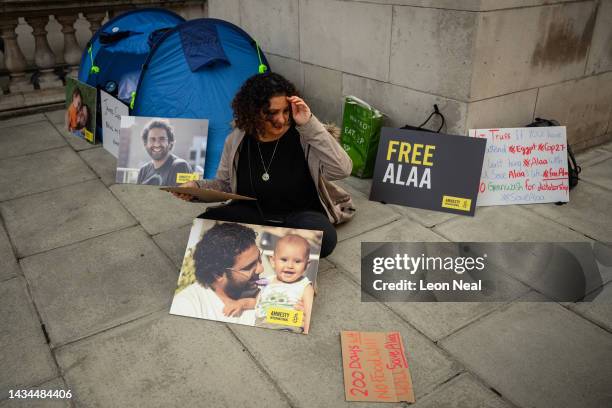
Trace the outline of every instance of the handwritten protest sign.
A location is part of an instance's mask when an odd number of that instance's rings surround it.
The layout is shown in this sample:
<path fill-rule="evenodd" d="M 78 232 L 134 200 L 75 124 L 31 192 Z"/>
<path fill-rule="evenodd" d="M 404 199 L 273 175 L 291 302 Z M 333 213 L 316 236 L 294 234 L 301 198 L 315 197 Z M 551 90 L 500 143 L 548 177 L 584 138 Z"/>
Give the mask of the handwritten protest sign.
<path fill-rule="evenodd" d="M 109 94 L 101 90 L 100 92 L 102 121 L 103 141 L 103 147 L 116 157 L 118 157 L 121 123 L 121 116 L 129 116 L 129 108 L 120 101 Z"/>
<path fill-rule="evenodd" d="M 398 402 L 402 401 L 411 402 L 415 401 L 410 374 L 401 336 L 399 332 L 375 332 L 341 331 L 341 343 L 344 375 L 345 397 L 347 401 Z"/>
<path fill-rule="evenodd" d="M 481 206 L 557 202 L 569 202 L 566 129 L 563 125 L 554 127 L 505 128 L 495 129 L 471 129 L 468 136 L 487 139 L 487 145 L 482 172 L 477 205 Z"/>
<path fill-rule="evenodd" d="M 457 214 L 473 216 L 474 212 L 486 142 L 485 140 L 463 136 L 442 134 L 411 130 L 394 129 L 386 127 L 382 129 L 370 195 L 370 200 Z"/>

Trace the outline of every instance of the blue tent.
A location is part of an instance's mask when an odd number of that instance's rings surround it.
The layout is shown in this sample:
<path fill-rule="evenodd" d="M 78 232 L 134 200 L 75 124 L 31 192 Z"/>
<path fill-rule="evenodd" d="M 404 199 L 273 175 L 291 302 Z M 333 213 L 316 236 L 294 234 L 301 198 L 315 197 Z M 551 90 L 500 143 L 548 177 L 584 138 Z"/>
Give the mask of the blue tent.
<path fill-rule="evenodd" d="M 161 38 L 163 33 L 185 21 L 182 17 L 170 11 L 162 9 L 137 9 L 120 15 L 110 20 L 99 29 L 91 38 L 82 56 L 78 80 L 100 89 L 104 89 L 129 104 L 133 92 L 136 88 L 142 65 L 147 57 L 154 43 Z"/>
<path fill-rule="evenodd" d="M 251 37 L 240 28 L 226 21 L 204 18 L 185 22 L 166 32 L 153 47 L 143 67 L 137 88 L 132 113 L 137 116 L 145 116 L 179 118 L 197 118 L 209 120 L 208 139 L 205 166 L 205 177 L 214 177 L 226 137 L 231 131 L 232 112 L 231 101 L 240 87 L 247 78 L 259 72 L 261 65 L 268 65 L 265 57 Z"/>

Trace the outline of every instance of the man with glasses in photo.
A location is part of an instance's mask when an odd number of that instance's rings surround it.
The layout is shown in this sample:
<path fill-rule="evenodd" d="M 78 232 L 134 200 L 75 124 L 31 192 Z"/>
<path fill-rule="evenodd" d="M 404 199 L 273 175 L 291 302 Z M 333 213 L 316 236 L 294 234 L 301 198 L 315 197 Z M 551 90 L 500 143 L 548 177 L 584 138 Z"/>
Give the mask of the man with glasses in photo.
<path fill-rule="evenodd" d="M 255 321 L 255 310 L 245 310 L 238 316 L 227 316 L 223 309 L 237 299 L 246 298 L 255 298 L 259 292 L 257 281 L 264 268 L 262 264 L 261 253 L 255 242 L 256 234 L 254 230 L 243 225 L 232 223 L 217 224 L 205 233 L 196 246 L 193 256 L 195 267 L 196 281 L 175 295 L 170 311 L 171 314 L 216 320 L 225 322 L 254 325 Z"/>

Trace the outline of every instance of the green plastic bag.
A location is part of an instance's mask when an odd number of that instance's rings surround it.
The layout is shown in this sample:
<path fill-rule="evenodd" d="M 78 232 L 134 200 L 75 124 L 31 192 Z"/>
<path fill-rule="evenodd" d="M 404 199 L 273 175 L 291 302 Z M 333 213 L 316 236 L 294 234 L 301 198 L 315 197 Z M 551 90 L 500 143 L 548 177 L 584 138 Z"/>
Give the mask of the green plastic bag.
<path fill-rule="evenodd" d="M 353 96 L 346 96 L 344 104 L 344 110 L 341 137 L 341 142 L 344 149 L 352 159 L 353 165 L 352 175 L 362 178 L 372 178 L 380 136 L 383 118 L 383 114 L 365 102 Z"/>

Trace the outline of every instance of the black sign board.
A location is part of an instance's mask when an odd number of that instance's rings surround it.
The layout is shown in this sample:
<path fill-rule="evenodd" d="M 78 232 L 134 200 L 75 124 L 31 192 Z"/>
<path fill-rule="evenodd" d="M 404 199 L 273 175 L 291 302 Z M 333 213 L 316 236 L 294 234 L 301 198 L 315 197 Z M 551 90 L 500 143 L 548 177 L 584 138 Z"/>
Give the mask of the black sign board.
<path fill-rule="evenodd" d="M 384 127 L 382 131 L 377 156 L 370 196 L 370 200 L 463 215 L 474 215 L 486 143 L 485 139 L 410 130 L 393 129 Z"/>

